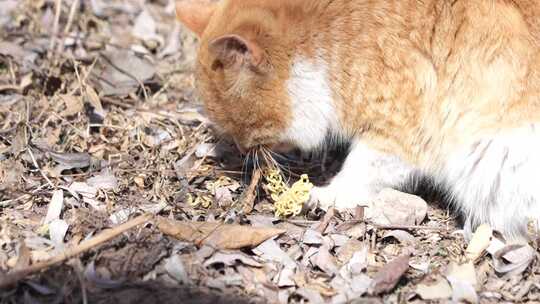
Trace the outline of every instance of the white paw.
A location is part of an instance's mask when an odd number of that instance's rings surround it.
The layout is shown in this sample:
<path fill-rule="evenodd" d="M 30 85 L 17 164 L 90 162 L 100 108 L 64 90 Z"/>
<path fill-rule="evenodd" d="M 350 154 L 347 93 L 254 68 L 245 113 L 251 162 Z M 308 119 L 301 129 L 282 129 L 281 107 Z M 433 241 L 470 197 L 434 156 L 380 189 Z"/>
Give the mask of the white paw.
<path fill-rule="evenodd" d="M 318 207 L 324 210 L 328 210 L 331 206 L 338 210 L 353 209 L 358 206 L 367 206 L 370 201 L 374 199 L 378 191 L 365 187 L 358 186 L 350 187 L 335 187 L 331 185 L 324 187 L 314 187 L 311 192 L 309 205 L 312 207 Z"/>

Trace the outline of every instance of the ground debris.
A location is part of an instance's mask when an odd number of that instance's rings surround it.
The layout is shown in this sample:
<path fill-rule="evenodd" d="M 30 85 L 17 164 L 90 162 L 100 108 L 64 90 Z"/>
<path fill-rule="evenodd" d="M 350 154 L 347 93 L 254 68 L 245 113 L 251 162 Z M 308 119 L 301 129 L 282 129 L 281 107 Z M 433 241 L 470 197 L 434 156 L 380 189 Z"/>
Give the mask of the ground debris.
<path fill-rule="evenodd" d="M 283 185 L 293 186 L 297 180 L 301 181 L 295 195 L 287 197 L 277 217 L 272 198 L 264 184 L 264 169 L 251 159 L 243 159 L 234 146 L 214 134 L 197 96 L 194 83 L 194 67 L 197 39 L 175 20 L 174 0 L 138 1 L 110 0 L 0 1 L 0 226 L 0 285 L 10 286 L 0 293 L 0 302 L 13 303 L 179 303 L 373 303 L 428 300 L 446 302 L 451 298 L 474 302 L 540 302 L 539 268 L 537 244 L 519 245 L 507 242 L 483 225 L 467 243 L 447 210 L 422 199 L 387 189 L 377 200 L 355 210 L 303 211 L 301 204 L 308 196 L 311 183 L 323 186 L 342 164 L 343 153 L 328 150 L 323 158 L 294 152 L 279 160 Z"/>

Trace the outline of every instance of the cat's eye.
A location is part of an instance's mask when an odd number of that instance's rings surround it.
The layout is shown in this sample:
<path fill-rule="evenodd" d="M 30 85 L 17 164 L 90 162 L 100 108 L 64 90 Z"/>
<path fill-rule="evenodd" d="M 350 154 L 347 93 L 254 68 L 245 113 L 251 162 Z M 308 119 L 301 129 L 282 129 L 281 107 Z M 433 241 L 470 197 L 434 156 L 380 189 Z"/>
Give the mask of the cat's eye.
<path fill-rule="evenodd" d="M 215 60 L 211 66 L 211 69 L 214 71 L 218 70 L 222 70 L 224 67 L 223 63 L 219 60 Z"/>

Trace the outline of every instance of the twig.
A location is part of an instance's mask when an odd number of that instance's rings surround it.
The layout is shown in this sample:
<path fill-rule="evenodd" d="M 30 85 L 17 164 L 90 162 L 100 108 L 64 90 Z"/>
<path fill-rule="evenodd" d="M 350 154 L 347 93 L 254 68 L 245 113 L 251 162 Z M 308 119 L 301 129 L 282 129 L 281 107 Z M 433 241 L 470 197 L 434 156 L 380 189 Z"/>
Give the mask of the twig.
<path fill-rule="evenodd" d="M 55 3 L 55 15 L 52 32 L 51 39 L 49 47 L 49 49 L 51 53 L 48 55 L 53 55 L 58 38 L 59 26 L 60 16 L 61 14 L 62 0 L 56 0 Z"/>
<path fill-rule="evenodd" d="M 67 23 L 64 29 L 64 31 L 62 37 L 62 42 L 57 46 L 56 55 L 55 61 L 56 61 L 58 54 L 62 54 L 64 51 L 64 49 L 66 38 L 71 30 L 71 29 L 76 12 L 79 5 L 79 0 L 74 0 L 71 6 L 69 14 Z"/>
<path fill-rule="evenodd" d="M 243 203 L 243 210 L 245 214 L 248 214 L 252 212 L 254 208 L 254 204 L 256 196 L 256 191 L 257 185 L 258 185 L 262 175 L 261 170 L 257 168 L 253 172 L 250 184 L 246 190 L 244 191 L 245 195 L 242 201 Z"/>
<path fill-rule="evenodd" d="M 152 215 L 146 214 L 133 219 L 114 228 L 101 232 L 100 234 L 77 245 L 70 247 L 60 254 L 46 261 L 40 262 L 30 266 L 27 268 L 12 272 L 0 278 L 0 288 L 5 288 L 14 284 L 32 274 L 61 263 L 65 261 L 89 250 L 101 244 L 111 240 L 121 234 L 127 231 L 145 223 L 152 219 Z"/>
<path fill-rule="evenodd" d="M 379 225 L 371 223 L 376 229 L 386 230 L 390 230 L 394 229 L 399 230 L 425 230 L 444 231 L 448 229 L 438 227 L 421 226 L 415 225 Z"/>
<path fill-rule="evenodd" d="M 42 176 L 52 188 L 56 188 L 55 186 L 38 165 L 33 153 L 30 147 L 28 147 L 27 150 L 28 153 L 31 158 L 34 165 L 40 173 Z"/>
<path fill-rule="evenodd" d="M 26 199 L 31 197 L 31 195 L 27 194 L 25 194 L 21 196 L 13 199 L 2 201 L 0 201 L 0 208 L 7 207 L 16 202 L 22 200 Z"/>
<path fill-rule="evenodd" d="M 11 199 L 2 201 L 0 201 L 0 208 L 7 207 L 16 202 L 30 198 L 40 191 L 44 189 L 47 185 L 44 184 L 40 186 L 28 193 L 26 193 L 16 198 Z"/>
<path fill-rule="evenodd" d="M 317 223 L 321 223 L 319 221 L 303 220 L 302 220 L 287 219 L 283 221 L 289 223 L 299 226 L 307 227 Z"/>

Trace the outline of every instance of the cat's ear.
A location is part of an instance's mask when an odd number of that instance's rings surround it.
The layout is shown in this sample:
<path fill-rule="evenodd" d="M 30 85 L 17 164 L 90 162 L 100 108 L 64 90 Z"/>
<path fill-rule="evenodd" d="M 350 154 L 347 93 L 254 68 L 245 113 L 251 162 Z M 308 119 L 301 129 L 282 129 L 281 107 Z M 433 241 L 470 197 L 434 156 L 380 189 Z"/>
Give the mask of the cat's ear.
<path fill-rule="evenodd" d="M 263 62 L 264 51 L 257 43 L 237 35 L 226 35 L 212 41 L 209 45 L 209 51 L 216 57 L 217 63 L 226 67 L 231 66 L 247 66 L 253 68 L 257 67 Z"/>
<path fill-rule="evenodd" d="M 208 25 L 209 22 L 217 7 L 217 2 L 210 0 L 182 0 L 176 2 L 176 13 L 177 19 L 181 22 L 188 28 L 192 31 L 199 36 L 201 36 Z"/>

